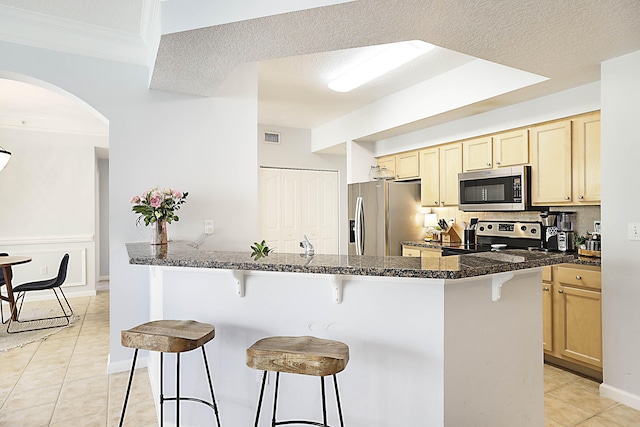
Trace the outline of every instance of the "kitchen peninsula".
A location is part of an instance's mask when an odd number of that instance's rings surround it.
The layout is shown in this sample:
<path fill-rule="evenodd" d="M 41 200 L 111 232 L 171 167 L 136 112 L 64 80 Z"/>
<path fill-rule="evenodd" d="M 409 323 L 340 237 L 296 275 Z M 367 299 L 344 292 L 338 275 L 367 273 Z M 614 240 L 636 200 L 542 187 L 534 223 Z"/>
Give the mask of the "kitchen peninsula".
<path fill-rule="evenodd" d="M 251 425 L 259 388 L 255 372 L 245 366 L 245 349 L 258 339 L 273 335 L 309 335 L 342 341 L 350 345 L 350 366 L 341 374 L 340 391 L 346 425 L 351 427 L 495 425 L 544 426 L 541 294 L 542 266 L 573 261 L 573 255 L 522 250 L 508 250 L 438 258 L 385 257 L 318 255 L 309 258 L 296 254 L 273 254 L 255 261 L 247 253 L 198 250 L 176 241 L 157 248 L 146 243 L 127 243 L 130 264 L 149 267 L 150 318 L 194 319 L 216 325 L 216 337 L 208 348 L 223 425 Z M 315 418 L 320 411 L 316 379 L 283 377 L 278 411 L 284 416 Z M 207 390 L 200 371 L 199 358 L 186 356 L 181 388 L 186 394 L 206 396 Z M 181 412 L 190 425 L 201 425 L 211 415 L 186 405 Z M 158 390 L 157 368 L 149 369 L 154 392 Z M 329 411 L 329 425 L 338 425 L 337 416 Z M 158 365 L 152 354 L 151 365 Z"/>

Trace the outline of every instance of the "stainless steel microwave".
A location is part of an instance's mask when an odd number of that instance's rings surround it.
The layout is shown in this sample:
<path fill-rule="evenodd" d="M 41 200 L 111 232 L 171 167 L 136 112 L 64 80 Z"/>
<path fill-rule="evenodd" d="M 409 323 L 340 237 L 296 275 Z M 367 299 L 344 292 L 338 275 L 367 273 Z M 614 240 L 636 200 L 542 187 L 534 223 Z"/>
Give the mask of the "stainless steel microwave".
<path fill-rule="evenodd" d="M 459 202 L 459 209 L 463 211 L 522 211 L 530 209 L 530 166 L 516 166 L 479 171 L 462 173 L 458 174 Z"/>

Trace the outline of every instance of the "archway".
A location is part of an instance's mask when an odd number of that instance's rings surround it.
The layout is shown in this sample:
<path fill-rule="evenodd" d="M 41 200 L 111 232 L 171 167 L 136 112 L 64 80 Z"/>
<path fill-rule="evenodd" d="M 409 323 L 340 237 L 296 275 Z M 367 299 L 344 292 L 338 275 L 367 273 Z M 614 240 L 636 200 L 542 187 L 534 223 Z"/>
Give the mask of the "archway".
<path fill-rule="evenodd" d="M 55 275 L 61 254 L 69 253 L 71 258 L 66 288 L 69 296 L 94 295 L 98 279 L 108 277 L 108 227 L 100 227 L 108 221 L 108 172 L 109 122 L 103 115 L 75 95 L 46 82 L 24 75 L 0 71 L 0 144 L 13 154 L 4 171 L 0 171 L 0 196 L 4 201 L 0 216 L 0 250 L 14 254 L 29 254 L 34 261 L 14 271 L 17 282 L 45 279 Z"/>

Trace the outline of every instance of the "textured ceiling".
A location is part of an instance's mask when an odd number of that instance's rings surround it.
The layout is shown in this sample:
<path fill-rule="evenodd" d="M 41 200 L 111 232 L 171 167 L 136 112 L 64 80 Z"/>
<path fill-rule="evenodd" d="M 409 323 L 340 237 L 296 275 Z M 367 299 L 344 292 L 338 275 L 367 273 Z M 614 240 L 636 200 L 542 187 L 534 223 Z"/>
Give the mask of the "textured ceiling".
<path fill-rule="evenodd" d="M 370 136 L 373 140 L 437 124 L 598 80 L 601 62 L 640 49 L 640 0 L 520 0 L 516 1 L 478 0 L 360 0 L 352 2 L 248 20 L 162 36 L 151 84 L 152 88 L 211 97 L 239 63 L 259 62 L 259 121 L 265 124 L 309 128 L 313 128 L 393 92 L 454 68 L 475 57 L 548 77 L 547 81 L 456 110 L 417 121 L 400 129 L 393 129 Z M 140 35 L 143 12 L 152 0 L 0 0 L 0 5 L 23 9 L 126 33 Z M 441 47 L 414 63 L 348 94 L 333 93 L 326 88 L 326 81 L 361 55 L 368 55 L 375 45 L 411 39 L 421 39 Z M 35 110 L 36 117 L 44 117 L 44 108 Z M 23 118 L 29 113 L 18 108 Z M 21 121 L 16 114 L 9 121 Z"/>
<path fill-rule="evenodd" d="M 326 106 L 331 96 L 319 88 L 326 70 L 323 60 L 335 63 L 346 59 L 342 53 L 334 55 L 322 53 L 412 39 L 421 39 L 447 49 L 548 77 L 548 81 L 470 108 L 468 114 L 527 99 L 598 80 L 600 62 L 640 49 L 640 8 L 638 0 L 581 1 L 521 0 L 516 2 L 469 0 L 448 1 L 388 0 L 361 0 L 354 2 L 244 21 L 162 36 L 151 84 L 151 88 L 208 96 L 215 95 L 216 89 L 238 64 L 263 61 L 260 66 L 260 121 L 269 124 L 293 115 L 295 111 L 305 112 L 296 123 L 307 117 L 313 126 L 326 119 Z M 359 102 L 355 93 L 334 105 Z M 465 116 L 465 111 L 455 111 L 451 116 Z M 280 64 L 273 59 L 293 57 Z M 451 117 L 444 115 L 433 120 L 445 121 Z"/>

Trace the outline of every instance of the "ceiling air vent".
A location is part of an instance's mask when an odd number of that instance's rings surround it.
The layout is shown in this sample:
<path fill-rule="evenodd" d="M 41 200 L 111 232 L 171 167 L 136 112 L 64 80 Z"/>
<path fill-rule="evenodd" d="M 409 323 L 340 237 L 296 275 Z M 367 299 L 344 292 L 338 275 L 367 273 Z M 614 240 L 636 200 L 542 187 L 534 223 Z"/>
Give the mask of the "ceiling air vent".
<path fill-rule="evenodd" d="M 269 132 L 265 132 L 264 135 L 264 141 L 265 143 L 274 144 L 280 144 L 280 135 L 279 133 Z"/>

